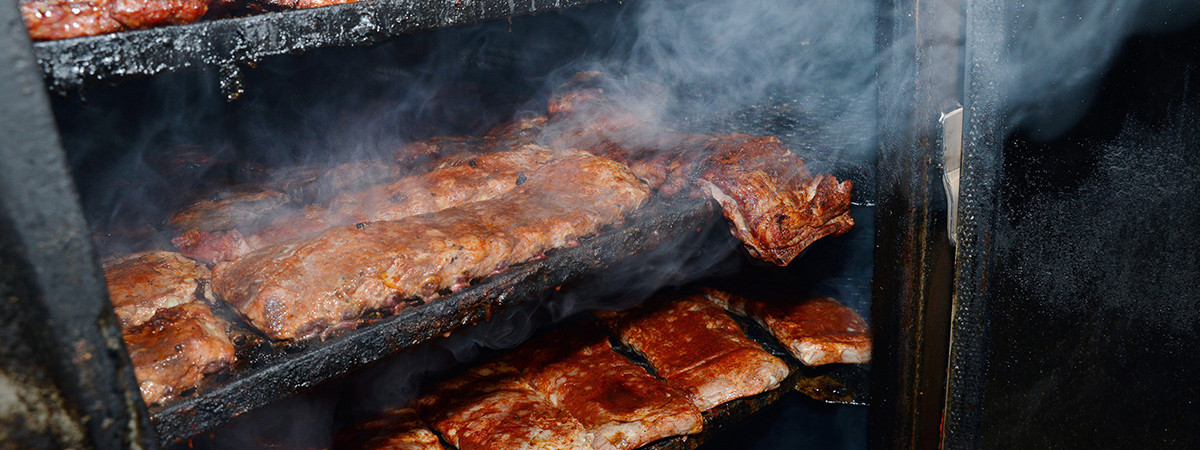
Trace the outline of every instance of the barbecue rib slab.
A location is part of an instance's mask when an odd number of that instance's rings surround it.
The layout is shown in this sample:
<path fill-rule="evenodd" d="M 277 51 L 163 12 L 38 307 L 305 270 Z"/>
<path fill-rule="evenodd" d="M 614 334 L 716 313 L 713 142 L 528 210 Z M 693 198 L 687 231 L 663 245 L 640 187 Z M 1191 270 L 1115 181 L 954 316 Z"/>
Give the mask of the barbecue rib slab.
<path fill-rule="evenodd" d="M 393 152 L 391 159 L 369 159 L 346 162 L 334 166 L 308 165 L 272 170 L 266 183 L 234 186 L 210 199 L 201 200 L 186 206 L 169 218 L 167 223 L 184 232 L 175 240 L 186 256 L 210 263 L 233 259 L 256 248 L 310 232 L 320 231 L 329 226 L 329 222 L 347 224 L 370 219 L 375 212 L 366 208 L 371 204 L 384 208 L 404 205 L 402 200 L 410 197 L 401 187 L 419 187 L 412 197 L 421 198 L 426 189 L 420 189 L 422 182 L 430 186 L 438 184 L 437 178 L 461 178 L 466 185 L 486 177 L 489 170 L 504 170 L 503 163 L 520 163 L 512 160 L 523 146 L 533 143 L 547 120 L 542 116 L 507 122 L 483 136 L 435 137 L 405 144 Z M 330 211 L 325 207 L 335 200 L 343 207 L 359 205 L 349 211 Z M 451 168 L 468 163 L 473 170 L 480 161 L 493 167 L 472 171 Z M 471 193 L 430 192 L 448 198 Z M 363 217 L 337 219 L 337 213 L 355 213 Z M 519 150 L 515 155 L 486 156 L 515 149 Z M 518 170 L 529 170 L 533 168 L 512 166 Z M 379 194 L 385 197 L 375 199 L 369 196 Z M 395 218 L 397 210 L 389 213 Z M 213 164 L 210 160 L 200 164 Z M 389 186 L 394 182 L 402 186 Z"/>
<path fill-rule="evenodd" d="M 192 229 L 207 232 L 235 229 L 241 227 L 253 226 L 259 222 L 283 211 L 291 204 L 291 198 L 283 192 L 269 189 L 257 191 L 228 193 L 217 198 L 198 201 L 171 216 L 167 221 L 171 226 L 182 229 Z"/>
<path fill-rule="evenodd" d="M 590 447 L 590 436 L 579 422 L 544 400 L 521 379 L 521 374 L 515 367 L 503 362 L 493 362 L 470 370 L 463 375 L 440 384 L 430 393 L 418 399 L 417 404 L 421 414 L 449 443 L 462 450 L 477 449 L 581 449 Z"/>
<path fill-rule="evenodd" d="M 123 331 L 124 337 L 144 401 L 150 406 L 177 395 L 195 386 L 205 375 L 222 370 L 235 360 L 235 350 L 223 327 L 204 302 L 190 302 L 159 311 L 146 322 Z"/>
<path fill-rule="evenodd" d="M 812 298 L 798 297 L 794 298 L 772 297 L 765 299 L 752 299 L 705 287 L 704 294 L 715 303 L 728 310 L 751 318 L 761 324 L 783 343 L 790 353 L 807 366 L 815 366 L 834 363 L 845 363 L 856 364 L 870 362 L 872 346 L 869 328 L 863 318 L 854 311 L 831 298 L 816 297 Z"/>
<path fill-rule="evenodd" d="M 432 298 L 440 289 L 456 289 L 473 279 L 536 257 L 553 248 L 559 248 L 616 221 L 645 202 L 649 190 L 622 164 L 581 152 L 564 150 L 534 172 L 521 172 L 507 182 L 516 186 L 505 195 L 401 220 L 366 223 L 334 228 L 313 236 L 258 250 L 235 261 L 218 264 L 213 271 L 216 291 L 246 320 L 274 340 L 310 337 L 333 327 L 349 326 L 366 311 L 388 307 L 402 308 L 402 300 L 415 297 Z"/>
<path fill-rule="evenodd" d="M 213 301 L 209 286 L 210 273 L 206 267 L 177 253 L 158 251 L 148 251 L 111 259 L 104 264 L 105 279 L 134 367 L 144 401 L 150 406 L 196 386 L 205 374 L 216 372 L 230 365 L 235 359 L 233 346 L 225 331 L 224 324 L 213 315 L 206 302 Z"/>
<path fill-rule="evenodd" d="M 755 395 L 777 387 L 790 371 L 786 364 L 746 337 L 738 325 L 725 312 L 697 294 L 674 299 L 660 300 L 627 312 L 601 314 L 605 321 L 624 343 L 645 357 L 665 381 L 676 388 L 689 393 L 693 402 L 702 412 L 733 399 Z"/>
<path fill-rule="evenodd" d="M 740 134 L 708 135 L 681 133 L 648 124 L 608 98 L 601 87 L 577 87 L 558 94 L 549 104 L 550 119 L 545 140 L 556 146 L 576 148 L 626 163 L 647 183 L 668 195 L 688 185 L 695 185 L 719 203 L 735 237 L 742 241 L 752 256 L 780 265 L 786 265 L 817 239 L 846 233 L 854 224 L 849 212 L 851 182 L 839 182 L 831 175 L 812 176 L 799 158 L 774 137 L 759 137 Z M 581 78 L 598 76 L 586 73 Z"/>
<path fill-rule="evenodd" d="M 406 407 L 388 410 L 380 417 L 354 426 L 338 434 L 333 445 L 333 449 L 398 450 L 442 450 L 443 448 L 437 437 L 418 416 L 415 409 Z"/>
<path fill-rule="evenodd" d="M 357 223 L 393 220 L 430 213 L 466 203 L 490 199 L 503 195 L 517 187 L 513 181 L 525 174 L 533 173 L 556 156 L 555 150 L 535 145 L 523 145 L 515 149 L 471 157 L 458 152 L 463 158 L 444 161 L 439 167 L 427 173 L 402 178 L 363 189 L 345 192 L 335 197 L 327 207 L 309 207 L 297 213 L 274 218 L 268 226 L 243 233 L 238 230 L 212 232 L 203 230 L 188 230 L 172 241 L 184 254 L 209 263 L 234 260 L 254 250 L 313 234 L 333 227 Z"/>
<path fill-rule="evenodd" d="M 592 436 L 592 448 L 599 450 L 622 450 L 635 448 L 666 437 L 698 433 L 703 425 L 703 417 L 688 398 L 616 352 L 609 343 L 607 336 L 594 324 L 585 328 L 554 332 L 525 347 L 510 358 L 523 372 L 528 383 L 545 398 L 577 419 Z"/>
<path fill-rule="evenodd" d="M 110 298 L 122 327 L 127 328 L 139 325 L 148 320 L 160 310 L 195 301 L 215 301 L 209 289 L 210 271 L 204 266 L 177 253 L 161 251 L 148 251 L 111 259 L 105 262 L 103 270 Z"/>
<path fill-rule="evenodd" d="M 208 11 L 211 0 L 21 0 L 20 8 L 31 38 L 35 40 L 51 40 L 103 34 L 117 31 L 139 29 L 165 25 L 190 23 L 200 18 Z"/>

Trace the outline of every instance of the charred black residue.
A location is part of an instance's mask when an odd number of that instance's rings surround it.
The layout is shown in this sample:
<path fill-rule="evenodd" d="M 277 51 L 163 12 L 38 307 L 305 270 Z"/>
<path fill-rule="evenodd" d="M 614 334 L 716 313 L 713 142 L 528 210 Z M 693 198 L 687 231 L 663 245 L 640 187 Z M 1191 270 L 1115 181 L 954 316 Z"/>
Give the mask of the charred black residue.
<path fill-rule="evenodd" d="M 420 297 L 414 297 L 410 297 L 402 299 L 401 302 L 410 307 L 415 307 L 423 305 L 426 303 L 424 299 Z"/>
<path fill-rule="evenodd" d="M 358 222 L 360 223 L 356 223 L 355 226 L 357 229 L 361 230 L 366 228 L 366 223 L 364 222 Z"/>
<path fill-rule="evenodd" d="M 525 172 L 520 172 L 515 182 L 517 186 L 521 185 L 527 181 L 527 179 L 524 173 Z"/>

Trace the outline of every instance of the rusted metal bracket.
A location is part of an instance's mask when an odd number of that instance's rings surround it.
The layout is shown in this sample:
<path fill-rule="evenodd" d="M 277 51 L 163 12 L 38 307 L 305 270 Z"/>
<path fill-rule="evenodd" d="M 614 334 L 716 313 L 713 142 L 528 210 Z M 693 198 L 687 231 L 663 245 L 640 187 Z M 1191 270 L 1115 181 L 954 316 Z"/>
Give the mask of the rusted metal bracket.
<path fill-rule="evenodd" d="M 943 113 L 939 121 L 942 126 L 942 170 L 943 184 L 946 192 L 947 212 L 947 234 L 952 244 L 957 245 L 957 237 L 956 232 L 957 222 L 960 176 L 961 178 L 963 108 L 960 106 L 946 113 Z"/>

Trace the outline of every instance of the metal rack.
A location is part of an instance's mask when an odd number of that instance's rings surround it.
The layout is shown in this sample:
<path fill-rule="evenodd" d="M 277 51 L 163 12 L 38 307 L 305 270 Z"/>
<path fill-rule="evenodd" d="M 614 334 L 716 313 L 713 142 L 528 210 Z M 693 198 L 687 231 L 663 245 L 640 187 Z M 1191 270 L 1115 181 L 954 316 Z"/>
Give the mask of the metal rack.
<path fill-rule="evenodd" d="M 479 0 L 467 1 L 445 0 L 365 0 L 358 2 L 319 8 L 274 12 L 258 15 L 78 38 L 33 43 L 34 52 L 50 88 L 60 92 L 80 87 L 87 83 L 115 80 L 126 77 L 154 75 L 194 67 L 206 66 L 219 68 L 231 79 L 236 80 L 240 65 L 252 65 L 265 57 L 300 52 L 323 47 L 372 44 L 394 36 L 517 16 L 555 11 L 596 3 L 602 0 Z"/>

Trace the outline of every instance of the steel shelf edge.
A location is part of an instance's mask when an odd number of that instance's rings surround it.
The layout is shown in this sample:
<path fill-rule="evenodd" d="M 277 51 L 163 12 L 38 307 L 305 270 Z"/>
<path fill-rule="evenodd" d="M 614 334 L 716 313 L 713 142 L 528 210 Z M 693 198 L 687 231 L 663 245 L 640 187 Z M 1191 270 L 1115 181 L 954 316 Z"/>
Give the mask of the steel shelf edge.
<path fill-rule="evenodd" d="M 358 2 L 318 8 L 273 12 L 250 16 L 203 21 L 197 23 L 34 43 L 34 51 L 50 88 L 62 93 L 90 82 L 113 80 L 135 76 L 148 76 L 199 66 L 233 68 L 240 63 L 254 63 L 265 57 L 300 52 L 322 47 L 372 44 L 390 37 L 491 20 L 565 9 L 601 2 L 605 0 L 363 0 Z"/>

